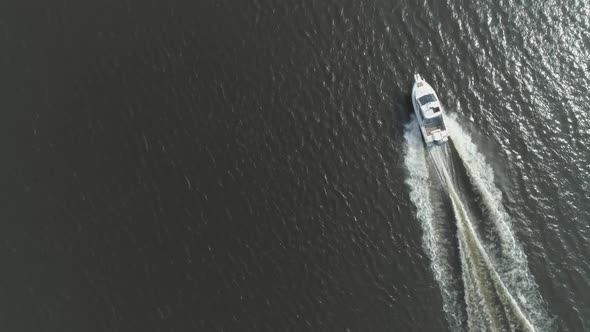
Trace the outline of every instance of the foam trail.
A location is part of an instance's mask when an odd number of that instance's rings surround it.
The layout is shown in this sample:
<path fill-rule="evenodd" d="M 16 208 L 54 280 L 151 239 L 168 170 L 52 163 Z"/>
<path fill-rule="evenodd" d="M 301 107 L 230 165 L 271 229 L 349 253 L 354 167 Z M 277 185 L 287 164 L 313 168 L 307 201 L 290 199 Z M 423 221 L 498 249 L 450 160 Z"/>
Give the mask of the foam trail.
<path fill-rule="evenodd" d="M 453 210 L 458 224 L 458 236 L 460 243 L 461 256 L 465 274 L 473 274 L 466 278 L 464 282 L 474 281 L 477 287 L 467 287 L 468 292 L 474 289 L 478 291 L 478 296 L 481 300 L 483 310 L 490 327 L 494 330 L 502 330 L 505 324 L 501 318 L 501 312 L 505 313 L 511 330 L 535 331 L 534 327 L 526 317 L 519 306 L 502 281 L 474 229 L 463 204 L 448 173 L 447 164 L 443 159 L 444 155 L 436 152 L 447 147 L 433 147 L 431 151 L 438 173 L 442 177 L 453 206 Z M 476 321 L 468 319 L 470 330 L 475 329 Z M 499 309 L 498 302 L 505 307 Z M 499 297 L 497 301 L 493 300 L 495 296 Z M 468 313 L 474 309 L 468 307 Z"/>
<path fill-rule="evenodd" d="M 472 188 L 479 199 L 484 220 L 478 220 L 479 227 L 474 224 L 459 194 L 455 176 L 457 171 L 452 163 L 453 150 L 447 145 L 428 149 L 426 155 L 417 123 L 414 119 L 406 127 L 405 139 L 407 144 L 405 162 L 408 173 L 407 183 L 411 189 L 410 197 L 417 208 L 417 215 L 422 225 L 424 246 L 431 259 L 432 270 L 441 289 L 443 300 L 443 307 L 452 330 L 494 330 L 535 331 L 535 326 L 551 329 L 551 325 L 543 308 L 542 301 L 532 277 L 528 271 L 526 257 L 516 241 L 507 215 L 502 208 L 501 194 L 494 184 L 492 171 L 474 145 L 455 120 L 451 118 L 446 121 L 459 159 L 463 165 Z M 449 225 L 444 223 L 445 215 L 437 206 L 441 204 L 441 188 L 448 197 L 457 228 L 457 234 L 449 234 Z M 433 188 L 434 181 L 429 177 L 428 164 L 425 155 L 429 156 L 441 187 Z M 461 264 L 461 272 L 457 273 L 452 267 L 453 262 Z M 451 252 L 458 249 L 458 257 Z M 478 232 L 485 232 L 483 239 Z"/>
<path fill-rule="evenodd" d="M 448 234 L 448 229 L 445 224 L 440 222 L 440 218 L 435 218 L 436 207 L 431 202 L 431 183 L 422 138 L 416 121 L 414 120 L 406 125 L 404 137 L 406 141 L 405 160 L 405 166 L 409 174 L 406 182 L 410 189 L 410 197 L 417 209 L 417 215 L 423 230 L 423 245 L 426 252 L 430 257 L 432 270 L 441 290 L 443 302 L 443 309 L 452 331 L 462 331 L 465 319 L 464 306 L 461 297 L 461 281 L 453 270 L 451 265 L 450 252 L 452 248 L 452 238 Z"/>
<path fill-rule="evenodd" d="M 505 286 L 514 295 L 517 302 L 535 326 L 544 326 L 548 330 L 552 330 L 552 323 L 544 309 L 544 305 L 535 282 L 529 271 L 526 255 L 516 240 L 512 231 L 512 226 L 509 217 L 503 208 L 501 192 L 497 189 L 494 183 L 494 172 L 486 162 L 482 154 L 478 152 L 476 146 L 462 128 L 454 117 L 447 117 L 446 121 L 455 149 L 467 173 L 470 182 L 479 195 L 481 207 L 487 218 L 487 221 L 492 223 L 493 227 L 487 227 L 488 231 L 484 246 Z"/>

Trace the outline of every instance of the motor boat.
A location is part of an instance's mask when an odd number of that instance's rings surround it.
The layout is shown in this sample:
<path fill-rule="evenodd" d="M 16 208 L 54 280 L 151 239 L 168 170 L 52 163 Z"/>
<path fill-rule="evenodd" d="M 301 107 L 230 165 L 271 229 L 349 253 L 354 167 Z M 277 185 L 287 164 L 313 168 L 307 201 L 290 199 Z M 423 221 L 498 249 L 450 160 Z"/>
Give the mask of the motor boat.
<path fill-rule="evenodd" d="M 442 106 L 433 88 L 428 83 L 423 80 L 419 74 L 414 75 L 415 80 L 412 91 L 412 101 L 414 110 L 424 141 L 427 146 L 440 145 L 448 141 L 448 133 L 444 122 L 444 118 Z"/>

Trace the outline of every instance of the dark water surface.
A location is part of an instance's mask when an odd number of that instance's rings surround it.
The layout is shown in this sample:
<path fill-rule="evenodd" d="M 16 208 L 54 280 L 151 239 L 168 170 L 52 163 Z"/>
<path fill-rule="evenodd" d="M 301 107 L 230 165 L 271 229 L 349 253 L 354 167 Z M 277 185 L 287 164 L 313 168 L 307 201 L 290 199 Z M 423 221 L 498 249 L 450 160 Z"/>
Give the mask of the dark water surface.
<path fill-rule="evenodd" d="M 3 206 L 0 210 L 0 254 L 4 267 L 0 279 L 0 330 L 14 331 L 448 331 L 440 289 L 423 246 L 423 234 L 406 183 L 404 126 L 410 121 L 409 93 L 414 73 L 419 72 L 436 88 L 448 111 L 454 113 L 494 171 L 504 205 L 554 327 L 562 331 L 590 330 L 590 165 L 590 131 L 588 86 L 590 82 L 590 4 L 582 0 L 552 1 L 302 1 L 176 1 L 63 1 L 46 4 L 5 3 L 0 10 L 2 142 Z"/>

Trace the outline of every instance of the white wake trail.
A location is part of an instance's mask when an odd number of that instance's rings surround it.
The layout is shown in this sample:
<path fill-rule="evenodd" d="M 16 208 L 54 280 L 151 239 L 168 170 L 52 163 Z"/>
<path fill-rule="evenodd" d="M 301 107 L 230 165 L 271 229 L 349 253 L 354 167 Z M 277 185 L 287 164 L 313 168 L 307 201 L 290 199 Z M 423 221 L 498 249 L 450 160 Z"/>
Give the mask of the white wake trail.
<path fill-rule="evenodd" d="M 494 172 L 486 162 L 485 158 L 477 149 L 471 138 L 462 128 L 455 117 L 447 117 L 446 121 L 455 149 L 467 173 L 470 183 L 480 195 L 481 208 L 488 218 L 483 222 L 492 222 L 493 226 L 484 245 L 496 270 L 501 277 L 506 287 L 514 297 L 529 319 L 539 328 L 543 327 L 548 330 L 552 329 L 552 322 L 544 308 L 544 304 L 538 290 L 537 284 L 529 271 L 526 255 L 517 241 L 512 230 L 513 225 L 502 204 L 502 194 L 494 182 Z"/>
<path fill-rule="evenodd" d="M 442 293 L 444 310 L 452 330 L 496 330 L 535 331 L 535 326 L 550 329 L 551 324 L 544 310 L 542 301 L 533 278 L 528 271 L 526 257 L 514 237 L 507 213 L 503 210 L 500 191 L 495 187 L 492 171 L 469 137 L 454 119 L 450 118 L 446 122 L 459 159 L 466 172 L 472 188 L 479 198 L 484 219 L 480 223 L 488 231 L 483 239 L 478 233 L 481 229 L 474 226 L 457 190 L 456 171 L 452 162 L 453 150 L 447 145 L 431 148 L 427 152 L 424 148 L 418 126 L 415 119 L 406 126 L 406 155 L 405 162 L 408 173 L 407 183 L 411 189 L 410 197 L 417 208 L 417 215 L 422 225 L 424 246 L 431 259 L 432 269 Z M 440 194 L 442 188 L 448 196 L 457 228 L 456 234 L 450 235 L 448 222 L 443 210 L 438 207 L 444 199 Z M 440 181 L 436 188 L 430 175 L 426 155 L 432 163 L 432 168 Z M 452 269 L 453 262 L 461 266 L 460 274 Z M 458 256 L 452 253 L 458 249 Z"/>
<path fill-rule="evenodd" d="M 483 310 L 488 324 L 494 330 L 503 330 L 503 324 L 499 318 L 502 312 L 509 310 L 516 320 L 514 321 L 507 317 L 510 326 L 512 330 L 536 331 L 522 311 L 519 305 L 503 283 L 473 227 L 468 215 L 449 174 L 448 163 L 444 161 L 445 155 L 437 152 L 448 147 L 432 147 L 431 153 L 438 172 L 442 178 L 453 206 L 454 215 L 458 223 L 458 238 L 460 242 L 461 259 L 464 267 L 463 271 L 464 283 L 471 281 L 475 283 L 475 287 L 466 287 L 468 293 L 475 290 L 478 294 L 468 294 L 467 297 L 474 298 L 479 297 L 483 306 L 479 308 L 468 307 L 468 314 L 476 310 Z M 475 321 L 468 316 L 470 330 L 479 329 L 481 321 Z M 498 307 L 498 303 L 506 307 L 506 309 Z M 494 302 L 494 295 L 500 303 Z"/>
<path fill-rule="evenodd" d="M 453 270 L 450 257 L 453 245 L 452 238 L 449 237 L 447 225 L 435 216 L 436 207 L 431 202 L 431 184 L 422 138 L 416 121 L 414 120 L 405 126 L 405 138 L 406 142 L 405 159 L 405 166 L 409 174 L 406 182 L 410 189 L 410 197 L 417 209 L 417 216 L 423 230 L 423 246 L 431 260 L 431 267 L 442 294 L 443 308 L 452 331 L 462 331 L 465 319 L 461 288 L 461 280 Z"/>

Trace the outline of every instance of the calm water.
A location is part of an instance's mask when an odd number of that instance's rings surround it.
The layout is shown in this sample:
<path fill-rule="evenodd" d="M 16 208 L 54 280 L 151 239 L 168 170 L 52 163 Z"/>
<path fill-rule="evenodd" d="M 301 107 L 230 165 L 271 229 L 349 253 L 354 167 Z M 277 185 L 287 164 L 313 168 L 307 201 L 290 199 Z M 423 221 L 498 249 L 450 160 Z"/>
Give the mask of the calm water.
<path fill-rule="evenodd" d="M 474 328 L 469 321 L 471 299 L 461 295 L 449 303 L 443 275 L 435 273 L 437 262 L 425 240 L 428 233 L 409 182 L 413 173 L 408 169 L 410 106 L 409 97 L 413 74 L 418 72 L 435 87 L 447 110 L 454 117 L 489 172 L 481 175 L 500 193 L 499 206 L 508 220 L 509 230 L 524 255 L 523 275 L 531 280 L 542 316 L 529 317 L 539 330 L 581 331 L 590 329 L 590 117 L 590 67 L 590 4 L 585 0 L 398 1 L 219 1 L 63 1 L 43 6 L 11 1 L 0 12 L 2 141 L 3 205 L 0 209 L 1 225 L 0 329 L 7 331 L 433 331 Z M 455 285 L 469 285 L 456 259 L 448 261 Z M 529 297 L 513 294 L 519 304 L 526 308 Z"/>

